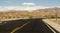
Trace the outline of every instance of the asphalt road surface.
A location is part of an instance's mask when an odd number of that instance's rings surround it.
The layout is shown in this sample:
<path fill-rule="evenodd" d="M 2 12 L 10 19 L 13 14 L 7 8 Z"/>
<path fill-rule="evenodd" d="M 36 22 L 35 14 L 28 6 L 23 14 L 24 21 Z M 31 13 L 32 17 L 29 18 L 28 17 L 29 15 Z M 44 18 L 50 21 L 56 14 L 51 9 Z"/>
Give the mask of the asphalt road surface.
<path fill-rule="evenodd" d="M 3 23 L 0 23 L 0 33 L 12 33 L 10 32 L 15 33 L 55 33 L 41 20 L 43 19 L 22 19 L 20 20 L 16 20 L 6 21 L 2 21 Z M 58 32 L 57 31 L 53 29 L 55 32 L 56 33 L 60 33 Z M 19 29 L 16 30 L 16 28 L 18 28 L 19 26 Z M 15 28 L 15 32 L 14 30 Z M 4 23 L 4 22 L 5 22 L 6 23 Z"/>

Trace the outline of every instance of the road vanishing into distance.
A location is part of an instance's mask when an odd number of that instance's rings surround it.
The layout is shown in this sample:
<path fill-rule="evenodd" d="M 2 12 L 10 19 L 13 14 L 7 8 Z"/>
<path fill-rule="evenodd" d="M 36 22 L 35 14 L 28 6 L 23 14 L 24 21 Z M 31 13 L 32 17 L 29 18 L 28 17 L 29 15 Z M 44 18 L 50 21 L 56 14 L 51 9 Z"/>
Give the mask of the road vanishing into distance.
<path fill-rule="evenodd" d="M 42 19 L 34 18 L 36 19 L 23 19 L 17 20 L 5 21 L 0 21 L 0 22 L 4 22 L 2 23 L 0 23 L 0 33 L 60 33 L 54 29 L 50 26 L 43 22 Z"/>

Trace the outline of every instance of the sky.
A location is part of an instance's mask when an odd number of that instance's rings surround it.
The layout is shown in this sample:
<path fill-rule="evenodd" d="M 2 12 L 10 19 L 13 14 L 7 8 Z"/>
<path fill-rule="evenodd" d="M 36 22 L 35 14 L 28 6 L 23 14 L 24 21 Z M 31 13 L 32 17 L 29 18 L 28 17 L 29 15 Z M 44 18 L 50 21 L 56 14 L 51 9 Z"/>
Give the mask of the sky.
<path fill-rule="evenodd" d="M 26 4 L 26 3 L 31 4 L 42 6 L 60 6 L 60 0 L 0 0 L 0 6 L 20 6 Z"/>

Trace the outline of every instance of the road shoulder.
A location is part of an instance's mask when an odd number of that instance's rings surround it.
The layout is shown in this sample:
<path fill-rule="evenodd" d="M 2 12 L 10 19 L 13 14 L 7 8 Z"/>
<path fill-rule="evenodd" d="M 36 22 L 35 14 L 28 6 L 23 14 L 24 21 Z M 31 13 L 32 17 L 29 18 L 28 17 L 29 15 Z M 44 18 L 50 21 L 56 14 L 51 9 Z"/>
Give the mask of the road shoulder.
<path fill-rule="evenodd" d="M 47 19 L 43 19 L 43 21 L 51 26 L 55 29 L 60 32 L 60 25 Z"/>

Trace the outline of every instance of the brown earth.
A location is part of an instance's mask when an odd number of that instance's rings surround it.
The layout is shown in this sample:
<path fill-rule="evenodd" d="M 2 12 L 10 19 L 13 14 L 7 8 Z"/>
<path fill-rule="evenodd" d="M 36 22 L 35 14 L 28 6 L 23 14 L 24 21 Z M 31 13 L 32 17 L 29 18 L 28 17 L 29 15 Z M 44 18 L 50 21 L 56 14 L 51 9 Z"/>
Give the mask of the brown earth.
<path fill-rule="evenodd" d="M 42 9 L 36 10 L 32 12 L 25 11 L 21 11 L 9 12 L 0 12 L 0 20 L 3 19 L 7 19 L 20 18 L 26 18 L 24 17 L 31 18 L 56 18 L 56 15 L 59 19 L 60 17 L 60 8 L 52 8 L 48 9 Z M 58 11 L 57 12 L 57 10 L 58 10 Z"/>

